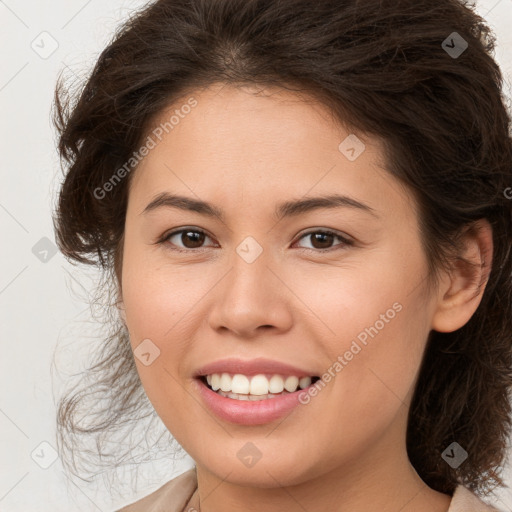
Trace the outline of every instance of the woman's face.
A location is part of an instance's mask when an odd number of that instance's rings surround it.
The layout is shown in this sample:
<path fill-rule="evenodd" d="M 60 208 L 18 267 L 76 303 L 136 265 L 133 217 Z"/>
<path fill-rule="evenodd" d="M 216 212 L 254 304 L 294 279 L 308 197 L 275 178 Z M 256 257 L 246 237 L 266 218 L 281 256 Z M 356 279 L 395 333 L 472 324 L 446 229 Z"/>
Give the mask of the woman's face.
<path fill-rule="evenodd" d="M 385 154 L 375 139 L 355 135 L 335 123 L 326 108 L 279 89 L 266 89 L 272 95 L 256 95 L 253 89 L 215 86 L 187 97 L 162 114 L 163 130 L 156 122 L 148 152 L 132 178 L 127 211 L 122 272 L 122 291 L 127 325 L 144 389 L 165 425 L 201 468 L 230 481 L 263 487 L 299 483 L 336 468 L 366 469 L 378 458 L 394 460 L 405 452 L 405 432 L 411 395 L 436 306 L 434 298 L 426 294 L 427 261 L 421 245 L 417 216 L 411 194 L 383 168 Z M 257 400 L 238 400 L 213 393 L 198 376 L 198 372 L 234 375 L 239 393 L 246 393 L 255 374 L 266 374 L 267 380 L 258 377 L 252 389 L 255 394 L 282 387 L 278 374 L 293 387 L 296 377 L 324 377 L 318 384 L 280 397 Z M 153 201 L 164 194 L 184 197 L 183 201 Z M 218 368 L 201 371 L 206 366 L 220 361 Z M 230 379 L 224 376 L 219 384 L 229 386 Z"/>

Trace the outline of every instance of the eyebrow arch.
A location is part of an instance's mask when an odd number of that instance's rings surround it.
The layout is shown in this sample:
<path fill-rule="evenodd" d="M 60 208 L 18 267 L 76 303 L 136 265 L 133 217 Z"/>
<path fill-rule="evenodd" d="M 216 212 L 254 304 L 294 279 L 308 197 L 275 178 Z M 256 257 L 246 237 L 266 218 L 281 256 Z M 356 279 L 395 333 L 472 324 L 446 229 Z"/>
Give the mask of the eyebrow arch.
<path fill-rule="evenodd" d="M 373 208 L 366 204 L 344 195 L 336 194 L 332 194 L 323 196 L 313 197 L 297 200 L 289 201 L 279 204 L 274 215 L 277 220 L 281 220 L 282 218 L 294 216 L 311 211 L 323 208 L 334 208 L 345 207 L 357 209 L 369 213 L 375 217 L 378 217 Z"/>
<path fill-rule="evenodd" d="M 333 194 L 321 196 L 289 201 L 279 204 L 274 213 L 275 220 L 280 220 L 286 217 L 290 217 L 295 216 L 315 210 L 323 208 L 334 208 L 345 207 L 357 209 L 372 215 L 378 217 L 373 208 L 352 198 L 344 195 Z M 177 208 L 182 210 L 195 212 L 210 217 L 216 217 L 223 221 L 224 215 L 221 209 L 209 203 L 184 196 L 164 192 L 157 195 L 144 209 L 140 214 L 145 214 L 158 208 L 163 207 Z"/>
<path fill-rule="evenodd" d="M 183 196 L 164 192 L 157 195 L 144 209 L 140 214 L 145 214 L 158 208 L 163 207 L 172 207 L 187 211 L 191 211 L 210 217 L 217 217 L 222 220 L 223 218 L 223 212 L 218 208 L 206 202 Z"/>

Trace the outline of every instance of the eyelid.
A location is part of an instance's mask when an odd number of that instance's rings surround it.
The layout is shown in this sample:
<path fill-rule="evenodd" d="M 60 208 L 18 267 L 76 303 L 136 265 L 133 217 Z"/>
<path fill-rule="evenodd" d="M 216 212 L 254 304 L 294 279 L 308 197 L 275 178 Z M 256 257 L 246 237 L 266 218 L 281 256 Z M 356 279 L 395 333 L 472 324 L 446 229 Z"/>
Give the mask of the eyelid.
<path fill-rule="evenodd" d="M 197 232 L 203 234 L 207 237 L 213 240 L 214 239 L 205 229 L 189 226 L 191 227 L 184 227 L 166 232 L 154 243 L 157 244 L 163 244 L 167 243 L 172 236 L 188 231 Z M 203 251 L 209 247 L 201 247 L 194 249 L 190 249 L 173 246 L 171 250 L 179 252 L 188 252 L 186 253 L 195 252 L 199 252 Z"/>
<path fill-rule="evenodd" d="M 329 228 L 320 228 L 310 228 L 298 235 L 292 245 L 294 245 L 307 236 L 316 233 L 329 234 L 341 240 L 341 243 L 337 244 L 332 247 L 322 249 L 318 249 L 306 247 L 298 247 L 299 250 L 317 253 L 325 253 L 340 250 L 354 245 L 354 240 L 349 236 L 336 230 Z M 168 242 L 171 237 L 184 232 L 189 231 L 200 233 L 213 240 L 215 239 L 204 229 L 193 226 L 187 226 L 164 233 L 154 244 L 164 244 Z M 181 248 L 173 244 L 173 246 L 170 250 L 183 253 L 202 252 L 210 247 L 186 248 Z"/>
<path fill-rule="evenodd" d="M 319 249 L 304 247 L 299 247 L 300 250 L 312 251 L 316 253 L 323 253 L 336 250 L 339 250 L 347 246 L 354 246 L 354 241 L 352 238 L 345 234 L 329 228 L 313 228 L 305 231 L 301 233 L 297 236 L 296 242 L 292 243 L 294 244 L 298 242 L 309 235 L 316 233 L 320 233 L 332 235 L 338 238 L 342 241 L 341 243 L 325 249 Z"/>

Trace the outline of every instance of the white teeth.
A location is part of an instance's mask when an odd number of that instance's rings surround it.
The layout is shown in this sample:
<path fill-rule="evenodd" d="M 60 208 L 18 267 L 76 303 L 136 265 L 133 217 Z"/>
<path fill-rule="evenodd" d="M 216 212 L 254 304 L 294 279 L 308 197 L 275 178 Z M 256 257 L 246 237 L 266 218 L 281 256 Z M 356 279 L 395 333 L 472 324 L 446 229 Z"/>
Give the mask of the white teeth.
<path fill-rule="evenodd" d="M 299 381 L 299 386 L 302 390 L 303 389 L 311 385 L 312 381 L 311 377 L 302 377 Z"/>
<path fill-rule="evenodd" d="M 284 383 L 284 387 L 287 391 L 292 392 L 296 390 L 299 383 L 299 378 L 294 376 L 291 376 L 287 377 Z"/>
<path fill-rule="evenodd" d="M 279 395 L 273 394 L 261 395 L 239 394 L 229 392 L 229 393 L 224 392 L 220 390 L 217 393 L 222 396 L 234 399 L 245 401 L 258 401 L 275 398 Z M 286 390 L 281 394 L 289 394 Z"/>
<path fill-rule="evenodd" d="M 273 375 L 269 380 L 265 374 L 260 374 L 250 377 L 241 374 L 217 373 L 206 376 L 206 380 L 213 390 L 224 396 L 246 400 L 257 400 L 264 397 L 274 398 L 276 394 L 290 392 L 295 392 L 298 388 L 303 389 L 311 385 L 312 379 L 310 376 L 305 377 Z M 230 394 L 235 396 L 231 397 Z"/>
<path fill-rule="evenodd" d="M 267 379 L 264 375 L 257 375 L 251 378 L 250 385 L 250 394 L 255 395 L 263 395 L 268 394 L 269 390 L 269 383 Z"/>
<path fill-rule="evenodd" d="M 220 389 L 225 392 L 231 391 L 231 388 L 232 380 L 229 374 L 225 373 L 223 373 L 220 378 Z"/>
<path fill-rule="evenodd" d="M 283 391 L 284 387 L 284 383 L 282 377 L 278 375 L 275 375 L 270 379 L 269 384 L 269 392 L 272 393 L 279 393 Z"/>
<path fill-rule="evenodd" d="M 211 376 L 211 382 L 210 384 L 213 390 L 216 391 L 220 388 L 220 375 L 218 374 L 214 374 L 212 375 Z"/>
<path fill-rule="evenodd" d="M 250 386 L 250 382 L 248 378 L 244 375 L 239 374 L 235 374 L 231 380 L 231 392 L 239 394 L 249 394 Z"/>

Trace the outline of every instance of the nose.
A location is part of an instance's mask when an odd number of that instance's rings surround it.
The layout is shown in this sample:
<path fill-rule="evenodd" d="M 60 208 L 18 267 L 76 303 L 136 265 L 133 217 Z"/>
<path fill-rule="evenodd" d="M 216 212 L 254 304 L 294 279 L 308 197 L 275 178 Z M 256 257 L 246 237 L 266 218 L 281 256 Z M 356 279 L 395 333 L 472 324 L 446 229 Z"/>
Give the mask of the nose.
<path fill-rule="evenodd" d="M 209 315 L 209 326 L 219 332 L 228 331 L 239 337 L 248 338 L 253 338 L 263 333 L 267 334 L 271 330 L 277 332 L 285 332 L 291 328 L 293 320 L 291 302 L 293 295 L 280 278 L 278 270 L 269 267 L 267 259 L 262 255 L 251 264 L 245 261 L 237 255 L 234 258 L 232 267 L 216 288 L 216 292 L 212 298 L 212 308 Z"/>

